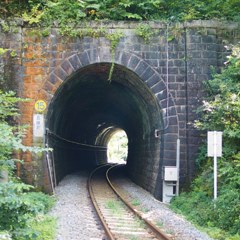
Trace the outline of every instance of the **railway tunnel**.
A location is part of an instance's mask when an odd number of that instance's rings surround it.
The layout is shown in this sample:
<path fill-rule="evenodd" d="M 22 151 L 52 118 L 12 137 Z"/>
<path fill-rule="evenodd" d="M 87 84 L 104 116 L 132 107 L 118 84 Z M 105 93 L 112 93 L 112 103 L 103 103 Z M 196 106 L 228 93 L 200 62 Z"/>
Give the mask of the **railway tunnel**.
<path fill-rule="evenodd" d="M 108 80 L 111 63 L 97 63 L 90 64 L 76 71 L 67 78 L 63 82 L 54 95 L 49 106 L 47 117 L 48 141 L 53 150 L 57 181 L 59 181 L 66 175 L 75 171 L 92 168 L 100 164 L 108 162 L 107 153 L 107 145 L 112 136 L 117 130 L 125 130 L 128 140 L 128 154 L 126 162 L 126 168 L 130 178 L 150 191 L 153 191 L 154 184 L 151 176 L 153 172 L 157 173 L 160 166 L 160 148 L 161 140 L 158 130 L 162 128 L 161 113 L 159 105 L 155 96 L 151 91 L 143 80 L 135 73 L 122 65 L 115 64 L 113 73 L 110 81 Z"/>

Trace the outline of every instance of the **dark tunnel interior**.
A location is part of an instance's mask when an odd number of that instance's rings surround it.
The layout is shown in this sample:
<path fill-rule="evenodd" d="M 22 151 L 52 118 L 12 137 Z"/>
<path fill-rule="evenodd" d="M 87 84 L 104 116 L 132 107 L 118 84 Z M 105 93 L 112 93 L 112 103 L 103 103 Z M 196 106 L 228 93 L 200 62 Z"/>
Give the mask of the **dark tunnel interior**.
<path fill-rule="evenodd" d="M 121 129 L 126 132 L 128 139 L 128 148 L 127 167 L 133 168 L 146 158 L 151 158 L 151 151 L 159 151 L 160 141 L 154 135 L 155 130 L 161 128 L 160 113 L 160 109 L 155 97 L 151 92 L 146 85 L 135 73 L 120 65 L 115 64 L 111 81 L 107 80 L 111 65 L 110 63 L 99 63 L 86 66 L 68 77 L 57 90 L 48 109 L 47 122 L 48 135 L 47 140 L 49 144 L 53 149 L 57 180 L 61 180 L 66 174 L 82 169 L 91 168 L 102 163 L 107 163 L 107 144 L 112 136 L 117 130 Z"/>

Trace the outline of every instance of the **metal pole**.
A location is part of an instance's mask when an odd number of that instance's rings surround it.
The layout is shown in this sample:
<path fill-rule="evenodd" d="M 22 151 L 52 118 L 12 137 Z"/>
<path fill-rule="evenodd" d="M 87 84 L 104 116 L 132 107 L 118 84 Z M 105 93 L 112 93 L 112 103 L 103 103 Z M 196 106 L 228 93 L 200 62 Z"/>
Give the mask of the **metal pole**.
<path fill-rule="evenodd" d="M 55 193 L 53 178 L 53 173 L 51 163 L 49 157 L 49 153 L 47 150 L 46 155 L 47 165 L 49 176 L 51 186 L 53 193 L 54 195 Z M 46 138 L 46 142 L 45 146 L 46 148 L 50 147 L 48 145 L 48 129 L 46 129 L 46 133 L 45 134 Z"/>
<path fill-rule="evenodd" d="M 179 194 L 179 180 L 180 164 L 180 139 L 177 139 L 176 159 L 177 176 L 176 189 L 176 196 L 180 195 Z"/>
<path fill-rule="evenodd" d="M 47 163 L 48 169 L 50 180 L 51 187 L 53 192 L 54 195 L 55 193 L 55 192 L 53 180 L 52 171 L 51 164 L 49 159 L 49 155 L 48 152 L 46 153 Z"/>
<path fill-rule="evenodd" d="M 217 133 L 218 132 L 214 131 L 214 200 L 218 199 L 217 198 Z"/>

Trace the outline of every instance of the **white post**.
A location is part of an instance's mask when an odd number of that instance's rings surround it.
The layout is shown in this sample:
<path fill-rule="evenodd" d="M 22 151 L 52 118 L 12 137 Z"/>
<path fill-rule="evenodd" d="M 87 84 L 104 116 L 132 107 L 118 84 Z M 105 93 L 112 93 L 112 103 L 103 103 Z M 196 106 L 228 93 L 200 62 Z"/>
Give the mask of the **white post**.
<path fill-rule="evenodd" d="M 217 198 L 217 133 L 218 132 L 214 131 L 214 200 L 218 199 Z"/>
<path fill-rule="evenodd" d="M 179 180 L 180 164 L 180 139 L 177 139 L 176 159 L 177 176 L 176 189 L 176 196 L 180 195 L 179 194 Z"/>

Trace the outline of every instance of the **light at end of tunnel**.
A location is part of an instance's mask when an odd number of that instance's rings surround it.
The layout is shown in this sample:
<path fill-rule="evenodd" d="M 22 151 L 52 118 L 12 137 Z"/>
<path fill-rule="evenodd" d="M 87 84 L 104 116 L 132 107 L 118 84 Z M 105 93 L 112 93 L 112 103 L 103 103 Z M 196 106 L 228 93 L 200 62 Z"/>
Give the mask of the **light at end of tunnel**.
<path fill-rule="evenodd" d="M 123 130 L 117 130 L 117 131 L 113 133 L 113 134 L 109 140 L 107 146 L 108 152 L 107 150 L 108 162 L 110 163 L 114 163 L 125 164 L 127 159 L 128 153 L 128 138 L 126 132 Z"/>

